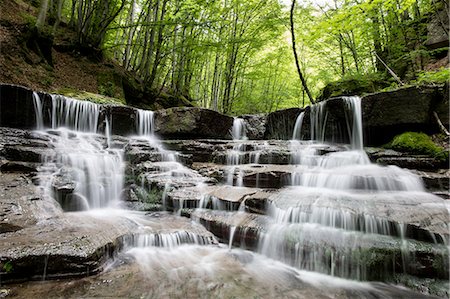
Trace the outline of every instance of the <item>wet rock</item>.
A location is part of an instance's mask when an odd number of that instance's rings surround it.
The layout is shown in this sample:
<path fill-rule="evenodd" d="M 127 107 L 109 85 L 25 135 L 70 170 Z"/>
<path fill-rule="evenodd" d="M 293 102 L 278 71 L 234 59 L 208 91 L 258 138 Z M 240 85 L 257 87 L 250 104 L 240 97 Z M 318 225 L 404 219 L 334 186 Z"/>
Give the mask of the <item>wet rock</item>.
<path fill-rule="evenodd" d="M 107 114 L 109 118 L 110 126 L 111 133 L 115 135 L 127 136 L 132 135 L 137 135 L 136 126 L 136 109 L 131 107 L 123 106 L 114 106 L 110 105 L 108 106 L 104 106 Z"/>
<path fill-rule="evenodd" d="M 260 214 L 264 215 L 267 214 L 268 210 L 268 200 L 273 194 L 274 193 L 278 191 L 274 190 L 262 190 L 248 196 L 245 201 L 245 210 L 252 213 Z"/>
<path fill-rule="evenodd" d="M 162 215 L 145 215 L 141 213 L 110 210 L 104 214 L 86 213 L 65 213 L 56 218 L 50 218 L 16 232 L 0 235 L 0 265 L 3 270 L 8 263 L 8 271 L 1 271 L 2 282 L 27 279 L 41 279 L 91 275 L 100 272 L 108 261 L 122 248 L 127 245 L 137 246 L 133 241 L 139 241 L 139 236 L 176 233 L 182 231 L 206 239 L 213 240 L 212 235 L 200 226 L 190 223 L 185 219 Z"/>
<path fill-rule="evenodd" d="M 230 131 L 233 122 L 233 118 L 208 109 L 190 107 L 177 107 L 164 110 L 159 110 L 155 112 L 155 132 L 164 139 L 188 139 L 192 138 L 196 139 L 206 138 L 229 139 L 231 138 Z"/>
<path fill-rule="evenodd" d="M 10 161 L 8 161 L 3 164 L 1 164 L 0 169 L 3 172 L 19 172 L 24 173 L 37 172 L 39 167 L 41 164 L 40 163 L 26 162 Z"/>
<path fill-rule="evenodd" d="M 290 109 L 279 110 L 268 114 L 266 122 L 266 127 L 264 135 L 264 139 L 282 139 L 287 140 L 292 138 L 293 131 L 295 123 L 297 116 L 304 110 L 300 108 L 288 108 Z"/>
<path fill-rule="evenodd" d="M 10 232 L 17 231 L 36 224 L 45 215 L 59 215 L 61 211 L 57 203 L 54 201 L 45 197 L 39 189 L 26 177 L 18 173 L 0 173 L 0 234 Z"/>
<path fill-rule="evenodd" d="M 414 174 L 415 173 L 421 177 L 428 191 L 432 192 L 436 192 L 449 191 L 450 173 L 449 169 L 443 169 L 437 172 L 414 171 Z"/>
<path fill-rule="evenodd" d="M 32 95 L 33 91 L 24 87 L 16 85 L 0 84 L 0 127 L 7 127 L 25 129 L 32 129 L 36 126 L 34 105 L 33 104 Z"/>
<path fill-rule="evenodd" d="M 377 164 L 386 165 L 395 165 L 399 167 L 404 168 L 420 170 L 434 170 L 439 169 L 443 167 L 443 162 L 437 159 L 423 156 L 406 156 L 402 157 L 386 157 L 378 158 L 376 161 Z"/>
<path fill-rule="evenodd" d="M 17 161 L 37 163 L 41 162 L 41 158 L 44 154 L 48 153 L 48 150 L 44 148 L 31 147 L 23 146 L 9 145 L 5 145 L 3 149 L 3 156 L 7 159 L 13 161 Z"/>
<path fill-rule="evenodd" d="M 211 162 L 213 159 L 213 152 L 218 151 L 224 150 L 225 147 L 223 145 L 227 141 L 222 141 L 220 142 L 212 140 L 163 140 L 162 143 L 166 149 L 183 153 L 191 156 L 193 162 Z"/>
<path fill-rule="evenodd" d="M 240 118 L 244 119 L 246 135 L 248 139 L 253 140 L 259 140 L 264 139 L 265 129 L 266 131 L 267 114 L 259 114 L 255 115 L 241 115 Z"/>
<path fill-rule="evenodd" d="M 217 211 L 201 210 L 185 210 L 184 212 L 194 220 L 200 222 L 222 242 L 229 243 L 231 230 L 234 229 L 233 240 L 233 245 L 251 249 L 255 249 L 258 244 L 259 236 L 260 232 L 265 230 L 270 221 L 267 216 L 238 212 Z"/>
<path fill-rule="evenodd" d="M 224 177 L 224 170 L 225 172 L 223 165 L 219 165 L 212 163 L 193 163 L 191 167 L 195 170 L 201 175 L 205 177 L 211 178 L 217 182 L 218 181 L 222 181 Z"/>
<path fill-rule="evenodd" d="M 73 194 L 76 187 L 76 183 L 71 176 L 70 170 L 66 170 L 62 169 L 58 175 L 52 178 L 52 189 L 56 199 L 61 206 L 64 211 L 79 211 L 88 209 L 84 201 L 80 196 Z"/>

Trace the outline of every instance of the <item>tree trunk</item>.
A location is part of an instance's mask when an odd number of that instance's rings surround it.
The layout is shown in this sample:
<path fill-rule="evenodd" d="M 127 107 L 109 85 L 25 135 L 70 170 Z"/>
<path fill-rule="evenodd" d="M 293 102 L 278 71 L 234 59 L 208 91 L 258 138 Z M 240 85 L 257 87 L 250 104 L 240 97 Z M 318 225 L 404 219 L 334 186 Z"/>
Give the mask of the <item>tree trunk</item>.
<path fill-rule="evenodd" d="M 316 104 L 307 86 L 307 83 L 301 71 L 298 59 L 295 42 L 294 21 L 294 14 L 295 0 L 293 0 L 292 3 L 290 13 L 290 24 L 291 30 L 292 42 L 293 52 L 298 73 L 304 89 L 307 94 L 309 99 L 312 104 Z"/>

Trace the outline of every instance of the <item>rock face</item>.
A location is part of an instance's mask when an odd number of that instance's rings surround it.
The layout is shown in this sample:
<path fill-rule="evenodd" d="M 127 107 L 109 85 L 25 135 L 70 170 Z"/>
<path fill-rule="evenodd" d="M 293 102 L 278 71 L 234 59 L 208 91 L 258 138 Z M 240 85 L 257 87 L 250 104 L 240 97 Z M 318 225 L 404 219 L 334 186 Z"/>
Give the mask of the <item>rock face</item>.
<path fill-rule="evenodd" d="M 436 132 L 436 128 L 432 122 L 431 113 L 438 95 L 435 88 L 424 88 L 410 87 L 390 92 L 384 92 L 367 95 L 362 98 L 362 108 L 365 145 L 380 145 L 386 143 L 391 140 L 394 136 L 406 131 L 421 131 L 427 133 Z"/>
<path fill-rule="evenodd" d="M 124 106 L 106 106 L 106 114 L 109 118 L 109 123 L 111 134 L 123 136 L 136 135 L 136 109 L 130 107 Z"/>
<path fill-rule="evenodd" d="M 34 108 L 32 100 L 32 90 L 17 86 L 0 84 L 0 127 L 10 127 L 15 128 L 30 129 L 34 128 L 36 124 Z"/>
<path fill-rule="evenodd" d="M 230 131 L 233 123 L 233 118 L 221 114 L 212 110 L 199 108 L 184 108 L 172 108 L 164 110 L 158 110 L 155 114 L 155 132 L 160 136 L 164 138 L 174 139 L 205 138 L 231 139 Z"/>
<path fill-rule="evenodd" d="M 264 135 L 266 130 L 267 116 L 266 114 L 259 114 L 257 115 L 243 115 L 239 117 L 243 119 L 244 119 L 247 138 L 251 140 L 259 140 L 264 139 Z"/>
<path fill-rule="evenodd" d="M 264 139 L 282 139 L 286 140 L 292 138 L 292 133 L 296 120 L 298 116 L 303 110 L 299 108 L 291 108 L 289 109 L 281 110 L 270 113 L 267 117 L 265 134 L 264 135 Z"/>
<path fill-rule="evenodd" d="M 448 33 L 449 31 L 449 17 L 448 13 L 445 9 L 435 13 L 432 17 L 431 21 L 427 25 L 427 29 L 428 33 L 427 36 L 427 40 L 425 44 L 428 48 L 433 49 L 444 47 L 448 47 L 449 39 Z"/>

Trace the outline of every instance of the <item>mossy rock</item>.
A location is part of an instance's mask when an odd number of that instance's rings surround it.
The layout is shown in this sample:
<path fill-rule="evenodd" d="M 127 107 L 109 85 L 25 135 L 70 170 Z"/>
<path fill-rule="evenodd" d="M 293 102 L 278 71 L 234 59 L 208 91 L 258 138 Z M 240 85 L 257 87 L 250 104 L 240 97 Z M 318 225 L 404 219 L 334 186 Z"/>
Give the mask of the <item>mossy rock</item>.
<path fill-rule="evenodd" d="M 84 100 L 99 104 L 124 105 L 126 100 L 117 98 L 105 96 L 106 95 L 97 94 L 84 91 L 79 91 L 68 88 L 64 88 L 62 89 L 58 89 L 53 91 L 53 93 L 58 94 L 64 95 L 64 96 L 80 100 Z"/>
<path fill-rule="evenodd" d="M 334 82 L 328 83 L 322 90 L 317 98 L 318 101 L 326 100 L 326 99 L 334 97 L 342 96 L 357 95 L 361 95 L 375 92 L 387 87 L 391 84 L 380 78 L 373 76 L 361 76 L 359 77 L 349 78 L 345 78 Z"/>
<path fill-rule="evenodd" d="M 438 159 L 443 161 L 447 161 L 449 156 L 448 151 L 442 147 L 438 146 L 432 141 L 431 137 L 424 133 L 414 132 L 406 132 L 401 134 L 394 137 L 393 140 L 386 145 L 384 147 L 396 150 L 402 152 L 406 152 L 414 154 L 418 154 L 427 155 Z"/>

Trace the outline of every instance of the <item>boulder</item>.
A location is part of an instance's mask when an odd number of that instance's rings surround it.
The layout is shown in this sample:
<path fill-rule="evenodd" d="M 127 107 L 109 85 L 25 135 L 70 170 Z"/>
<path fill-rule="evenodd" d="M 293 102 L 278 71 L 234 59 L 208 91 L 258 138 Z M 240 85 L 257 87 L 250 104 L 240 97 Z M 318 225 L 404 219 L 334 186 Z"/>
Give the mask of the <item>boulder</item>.
<path fill-rule="evenodd" d="M 387 92 L 381 92 L 372 94 L 362 97 L 362 120 L 364 133 L 365 145 L 379 145 L 387 143 L 395 136 L 406 131 L 415 131 L 419 132 L 432 133 L 436 131 L 436 127 L 432 124 L 431 117 L 431 111 L 435 101 L 439 96 L 435 88 L 421 87 L 414 86 Z"/>
<path fill-rule="evenodd" d="M 240 116 L 244 121 L 245 125 L 246 135 L 247 138 L 251 140 L 259 140 L 264 139 L 265 129 L 266 131 L 267 114 L 258 114 L 256 115 L 244 115 Z"/>
<path fill-rule="evenodd" d="M 193 107 L 178 107 L 155 111 L 155 132 L 164 139 L 199 139 L 203 138 L 224 139 L 231 139 L 230 131 L 233 123 L 233 118 L 219 113 L 212 110 Z"/>

